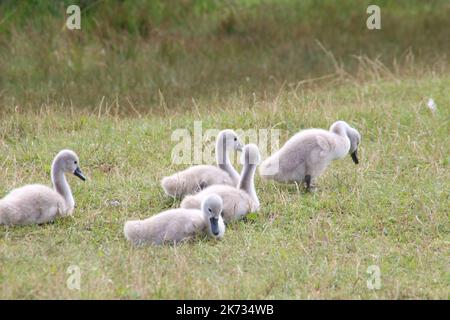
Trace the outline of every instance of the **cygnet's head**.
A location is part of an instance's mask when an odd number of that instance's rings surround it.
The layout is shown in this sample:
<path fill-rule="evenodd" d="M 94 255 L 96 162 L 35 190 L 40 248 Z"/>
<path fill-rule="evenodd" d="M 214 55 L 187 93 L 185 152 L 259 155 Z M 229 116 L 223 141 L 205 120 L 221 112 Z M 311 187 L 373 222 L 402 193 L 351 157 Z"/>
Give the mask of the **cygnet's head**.
<path fill-rule="evenodd" d="M 261 160 L 261 156 L 258 148 L 256 144 L 248 144 L 244 146 L 242 155 L 240 160 L 242 165 L 254 165 L 256 166 L 260 164 Z"/>
<path fill-rule="evenodd" d="M 63 150 L 58 153 L 53 162 L 52 167 L 58 166 L 58 169 L 65 173 L 69 172 L 73 174 L 85 182 L 86 178 L 79 167 L 79 159 L 75 152 L 71 150 Z"/>
<path fill-rule="evenodd" d="M 225 227 L 222 216 L 223 205 L 223 201 L 221 197 L 216 194 L 212 194 L 203 199 L 201 206 L 206 219 L 208 227 L 208 234 L 213 237 L 219 239 L 223 237 L 225 231 Z"/>
<path fill-rule="evenodd" d="M 218 140 L 223 143 L 225 150 L 231 150 L 242 151 L 243 145 L 240 141 L 238 136 L 235 131 L 230 129 L 225 129 L 227 130 L 223 130 L 219 133 Z"/>
<path fill-rule="evenodd" d="M 359 164 L 359 161 L 357 153 L 359 145 L 361 141 L 361 136 L 359 132 L 355 129 L 350 127 L 347 131 L 347 134 L 350 140 L 350 149 L 349 153 L 351 154 L 352 159 L 355 164 Z"/>
<path fill-rule="evenodd" d="M 359 132 L 355 129 L 350 126 L 347 122 L 341 120 L 334 123 L 333 123 L 329 130 L 338 134 L 343 134 L 347 135 L 350 141 L 350 147 L 349 152 L 351 155 L 352 159 L 355 164 L 358 164 L 359 162 L 357 154 L 358 147 L 361 141 L 361 136 Z"/>

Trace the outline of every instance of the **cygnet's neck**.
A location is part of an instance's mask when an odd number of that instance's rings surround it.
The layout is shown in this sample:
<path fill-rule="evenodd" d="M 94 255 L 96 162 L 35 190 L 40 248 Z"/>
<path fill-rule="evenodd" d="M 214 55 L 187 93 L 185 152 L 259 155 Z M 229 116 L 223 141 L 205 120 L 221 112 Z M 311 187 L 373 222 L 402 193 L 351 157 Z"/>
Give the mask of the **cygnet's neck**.
<path fill-rule="evenodd" d="M 348 131 L 346 131 L 350 128 L 349 126 L 346 122 L 342 121 L 338 121 L 334 123 L 333 123 L 331 127 L 330 126 L 330 131 L 336 134 L 344 137 L 348 137 Z"/>
<path fill-rule="evenodd" d="M 348 124 L 342 121 L 336 121 L 330 128 L 330 132 L 332 132 L 338 136 L 340 136 L 335 140 L 334 153 L 334 159 L 339 159 L 345 157 L 348 153 L 350 149 L 350 139 L 348 133 L 348 129 L 350 128 Z"/>
<path fill-rule="evenodd" d="M 256 164 L 246 163 L 245 163 L 242 170 L 241 177 L 239 182 L 238 189 L 245 191 L 251 198 L 254 202 L 257 208 L 258 206 L 259 208 L 259 200 L 257 196 L 255 187 L 254 178 L 257 166 Z"/>
<path fill-rule="evenodd" d="M 64 199 L 69 210 L 73 210 L 75 204 L 74 200 L 69 184 L 68 184 L 60 163 L 56 158 L 52 164 L 51 175 L 52 181 L 55 191 L 59 193 Z"/>
<path fill-rule="evenodd" d="M 225 135 L 220 135 L 217 140 L 216 145 L 216 159 L 218 167 L 228 173 L 233 181 L 233 184 L 236 186 L 239 182 L 240 177 L 237 171 L 233 167 L 229 158 L 227 147 L 227 144 L 225 140 Z"/>

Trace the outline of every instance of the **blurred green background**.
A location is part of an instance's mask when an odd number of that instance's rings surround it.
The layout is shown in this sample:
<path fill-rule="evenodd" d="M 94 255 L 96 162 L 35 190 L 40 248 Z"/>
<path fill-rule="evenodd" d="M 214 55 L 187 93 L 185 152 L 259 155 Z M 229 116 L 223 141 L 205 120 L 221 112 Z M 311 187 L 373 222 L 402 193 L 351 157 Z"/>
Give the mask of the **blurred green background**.
<path fill-rule="evenodd" d="M 274 1 L 252 0 L 218 1 L 196 0 L 165 1 L 135 0 L 76 1 L 36 0 L 23 1 L 5 0 L 0 2 L 0 110 L 18 105 L 25 109 L 34 109 L 44 104 L 92 109 L 97 107 L 102 98 L 129 101 L 138 110 L 142 112 L 163 108 L 181 108 L 187 101 L 213 95 L 220 97 L 241 90 L 269 95 L 276 94 L 282 85 L 295 86 L 299 81 L 333 74 L 362 80 L 385 75 L 401 76 L 406 73 L 447 72 L 450 43 L 450 0 L 421 1 L 417 0 L 340 0 L 303 1 L 285 0 Z M 66 9 L 71 3 L 81 6 L 81 30 L 69 30 L 65 27 Z M 374 3 L 381 7 L 381 30 L 368 30 L 366 26 L 367 6 Z"/>

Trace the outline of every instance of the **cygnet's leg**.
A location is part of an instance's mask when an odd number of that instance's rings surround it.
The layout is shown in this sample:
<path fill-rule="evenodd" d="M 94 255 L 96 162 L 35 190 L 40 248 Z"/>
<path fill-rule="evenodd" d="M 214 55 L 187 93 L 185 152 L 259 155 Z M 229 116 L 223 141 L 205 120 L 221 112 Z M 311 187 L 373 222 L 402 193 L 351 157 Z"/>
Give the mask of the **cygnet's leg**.
<path fill-rule="evenodd" d="M 315 184 L 314 185 L 315 179 L 316 178 L 317 178 L 316 170 L 317 164 L 313 165 L 307 162 L 305 165 L 305 169 L 304 182 L 306 186 L 307 191 L 310 192 L 314 192 L 317 190 Z"/>
<path fill-rule="evenodd" d="M 311 173 L 311 166 L 307 164 L 309 163 L 306 161 L 305 160 L 304 177 L 303 182 L 305 183 L 307 191 L 311 191 L 312 178 Z"/>
<path fill-rule="evenodd" d="M 305 175 L 304 181 L 306 185 L 306 188 L 308 192 L 313 192 L 317 191 L 317 189 L 313 182 L 313 179 L 311 175 L 310 174 L 306 174 L 308 175 Z"/>
<path fill-rule="evenodd" d="M 309 190 L 311 186 L 311 175 L 307 174 L 306 176 L 305 174 L 305 179 L 304 179 L 306 186 L 307 189 Z"/>

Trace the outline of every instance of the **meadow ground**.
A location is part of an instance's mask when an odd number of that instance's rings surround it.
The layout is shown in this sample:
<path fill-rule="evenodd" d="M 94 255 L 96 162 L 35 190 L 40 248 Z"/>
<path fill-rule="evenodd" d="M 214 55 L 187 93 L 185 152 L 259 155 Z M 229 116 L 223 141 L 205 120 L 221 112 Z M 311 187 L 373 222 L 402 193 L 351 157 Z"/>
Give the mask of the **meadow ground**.
<path fill-rule="evenodd" d="M 89 179 L 85 182 L 69 176 L 77 207 L 73 216 L 44 226 L 0 227 L 0 298 L 62 299 L 66 298 L 183 299 L 264 299 L 369 298 L 380 299 L 449 298 L 450 121 L 450 82 L 445 24 L 450 22 L 439 4 L 449 7 L 446 1 L 417 2 L 415 6 L 379 1 L 393 9 L 387 12 L 383 31 L 373 35 L 358 27 L 366 16 L 364 5 L 360 9 L 347 0 L 338 11 L 332 1 L 324 1 L 313 11 L 311 1 L 301 2 L 307 10 L 272 10 L 245 2 L 249 9 L 212 8 L 198 20 L 184 19 L 196 23 L 180 26 L 163 18 L 155 25 L 144 19 L 135 25 L 130 17 L 140 11 L 126 6 L 125 0 L 119 16 L 105 7 L 91 14 L 84 33 L 74 34 L 60 29 L 60 18 L 48 18 L 49 23 L 40 25 L 39 14 L 30 24 L 17 22 L 27 7 L 12 10 L 0 24 L 0 183 L 0 196 L 21 185 L 36 182 L 50 185 L 50 163 L 59 149 L 70 148 L 78 153 L 82 170 Z M 177 246 L 134 248 L 123 238 L 123 223 L 129 219 L 144 218 L 180 204 L 164 195 L 159 183 L 162 177 L 188 166 L 172 164 L 171 153 L 177 142 L 170 140 L 175 129 L 194 130 L 194 121 L 202 121 L 203 129 L 280 129 L 280 143 L 301 129 L 312 127 L 328 128 L 337 119 L 346 120 L 361 132 L 360 164 L 355 167 L 350 157 L 334 162 L 318 181 L 318 192 L 308 194 L 300 187 L 264 181 L 257 175 L 256 186 L 262 210 L 228 227 L 222 242 L 202 238 Z M 374 291 L 367 287 L 369 266 L 380 268 L 381 287 Z M 81 272 L 81 290 L 68 289 L 69 267 L 77 266 Z M 433 113 L 427 106 L 428 98 L 433 98 L 438 109 Z M 101 20 L 111 29 L 97 27 Z"/>
<path fill-rule="evenodd" d="M 359 86 L 341 86 L 309 91 L 281 90 L 276 99 L 271 100 L 255 97 L 254 103 L 247 104 L 245 96 L 230 97 L 227 110 L 221 111 L 214 101 L 199 102 L 198 111 L 170 112 L 162 116 L 156 114 L 141 117 L 119 118 L 113 114 L 79 112 L 69 113 L 42 110 L 34 114 L 11 113 L 1 119 L 1 193 L 29 182 L 49 183 L 49 167 L 53 156 L 60 148 L 72 148 L 79 153 L 82 168 L 89 178 L 86 184 L 70 178 L 77 204 L 75 216 L 49 225 L 0 229 L 0 291 L 3 298 L 357 298 L 448 298 L 448 276 L 449 140 L 449 109 L 442 107 L 450 103 L 448 76 L 369 83 Z M 319 181 L 320 190 L 312 195 L 299 188 L 267 182 L 257 178 L 257 189 L 261 202 L 261 212 L 250 215 L 249 219 L 229 226 L 222 242 L 202 240 L 173 247 L 131 248 L 122 235 L 123 222 L 132 218 L 144 218 L 178 204 L 166 198 L 158 184 L 162 176 L 185 166 L 171 165 L 171 133 L 178 128 L 193 128 L 193 120 L 203 120 L 203 128 L 277 128 L 282 130 L 282 141 L 300 129 L 310 127 L 327 127 L 336 119 L 346 119 L 358 128 L 363 136 L 360 153 L 361 165 L 355 166 L 349 157 L 334 163 Z M 82 273 L 81 291 L 71 291 L 66 287 L 67 267 L 78 265 Z M 369 277 L 366 271 L 370 265 L 378 265 L 381 271 L 381 290 L 368 290 L 366 282 Z M 431 113 L 423 97 L 434 96 L 438 109 L 435 115 Z"/>

